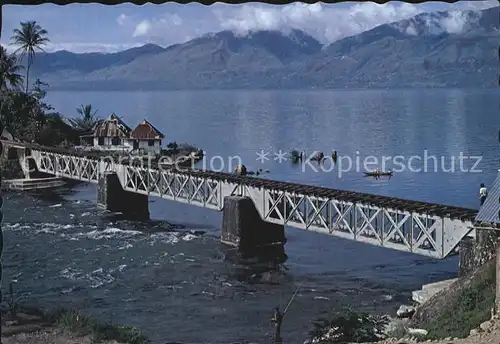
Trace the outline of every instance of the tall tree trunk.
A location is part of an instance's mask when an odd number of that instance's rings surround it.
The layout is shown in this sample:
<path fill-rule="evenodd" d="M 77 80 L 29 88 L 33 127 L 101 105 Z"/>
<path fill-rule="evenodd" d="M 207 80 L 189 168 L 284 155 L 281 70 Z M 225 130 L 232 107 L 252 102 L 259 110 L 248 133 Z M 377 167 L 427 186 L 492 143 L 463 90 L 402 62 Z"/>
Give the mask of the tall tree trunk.
<path fill-rule="evenodd" d="M 29 89 L 29 74 L 31 63 L 28 62 L 26 72 L 26 85 L 25 90 L 26 94 L 28 93 Z"/>

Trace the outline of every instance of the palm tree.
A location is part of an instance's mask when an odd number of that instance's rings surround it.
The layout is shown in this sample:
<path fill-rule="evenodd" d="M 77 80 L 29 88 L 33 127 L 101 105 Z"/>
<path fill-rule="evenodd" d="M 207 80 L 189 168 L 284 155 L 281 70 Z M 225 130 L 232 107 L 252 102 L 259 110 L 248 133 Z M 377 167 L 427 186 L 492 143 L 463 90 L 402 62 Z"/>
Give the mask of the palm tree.
<path fill-rule="evenodd" d="M 14 33 L 11 39 L 13 45 L 17 45 L 19 47 L 15 52 L 16 55 L 20 51 L 20 60 L 27 56 L 26 81 L 26 93 L 28 93 L 29 81 L 29 74 L 30 68 L 35 59 L 35 49 L 44 52 L 42 46 L 49 42 L 49 39 L 45 36 L 49 33 L 34 21 L 20 22 L 21 28 L 19 29 L 14 29 Z"/>
<path fill-rule="evenodd" d="M 76 109 L 80 116 L 81 117 L 69 119 L 71 126 L 75 129 L 83 132 L 87 132 L 93 129 L 98 121 L 97 115 L 97 110 L 93 111 L 91 104 L 83 105 L 79 108 Z"/>
<path fill-rule="evenodd" d="M 23 83 L 23 77 L 18 73 L 24 68 L 22 65 L 18 65 L 16 57 L 12 54 L 8 54 L 6 50 L 3 46 L 0 46 L 0 91 L 11 89 L 17 89 L 21 87 Z"/>

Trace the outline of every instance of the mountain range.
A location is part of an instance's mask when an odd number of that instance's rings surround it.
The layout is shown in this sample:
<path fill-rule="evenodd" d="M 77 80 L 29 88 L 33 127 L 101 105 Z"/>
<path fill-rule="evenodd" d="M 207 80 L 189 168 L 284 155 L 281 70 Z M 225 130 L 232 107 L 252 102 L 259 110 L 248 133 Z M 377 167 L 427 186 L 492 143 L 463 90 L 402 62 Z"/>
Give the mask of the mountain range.
<path fill-rule="evenodd" d="M 470 87 L 477 88 L 498 86 L 499 20 L 499 6 L 478 12 L 446 12 L 424 13 L 409 19 L 379 26 L 365 32 L 324 45 L 301 30 L 251 32 L 243 36 L 227 31 L 205 35 L 182 44 L 176 44 L 165 48 L 152 44 L 111 54 L 95 53 L 80 54 L 64 51 L 37 54 L 32 71 L 33 78 L 39 78 L 50 85 L 51 89 L 110 90 L 139 89 L 175 89 L 296 88 L 335 88 Z"/>

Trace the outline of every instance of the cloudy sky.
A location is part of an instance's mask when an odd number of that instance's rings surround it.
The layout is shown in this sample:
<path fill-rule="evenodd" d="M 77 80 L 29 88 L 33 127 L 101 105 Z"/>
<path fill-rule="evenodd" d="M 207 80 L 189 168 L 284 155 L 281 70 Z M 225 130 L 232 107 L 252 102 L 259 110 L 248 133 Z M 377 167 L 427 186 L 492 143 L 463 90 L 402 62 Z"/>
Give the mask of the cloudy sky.
<path fill-rule="evenodd" d="M 452 4 L 437 2 L 430 2 L 418 5 L 400 2 L 394 2 L 381 5 L 369 2 L 330 4 L 315 3 L 311 5 L 300 3 L 280 6 L 254 3 L 239 5 L 216 4 L 211 6 L 206 6 L 195 3 L 187 5 L 168 3 L 159 5 L 149 4 L 141 6 L 130 4 L 111 6 L 95 4 L 75 4 L 63 6 L 48 4 L 33 6 L 7 5 L 3 7 L 2 33 L 0 40 L 1 45 L 8 43 L 13 29 L 17 27 L 21 21 L 35 20 L 48 31 L 51 42 L 46 51 L 65 50 L 77 52 L 87 52 L 91 51 L 112 52 L 148 43 L 154 43 L 164 46 L 183 42 L 209 32 L 215 32 L 227 29 L 242 33 L 252 30 L 263 29 L 274 29 L 285 30 L 291 28 L 302 29 L 321 41 L 326 43 L 370 29 L 378 25 L 407 18 L 422 12 L 446 10 L 482 9 L 499 5 L 496 0 L 485 1 L 462 1 Z"/>

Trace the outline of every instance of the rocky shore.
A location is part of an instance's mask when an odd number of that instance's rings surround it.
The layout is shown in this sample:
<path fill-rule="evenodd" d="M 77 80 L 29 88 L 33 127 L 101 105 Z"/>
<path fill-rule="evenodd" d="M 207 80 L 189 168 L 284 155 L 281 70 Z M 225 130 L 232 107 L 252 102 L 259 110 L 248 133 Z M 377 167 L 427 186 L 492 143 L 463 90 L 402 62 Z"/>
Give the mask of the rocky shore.
<path fill-rule="evenodd" d="M 407 306 L 401 306 L 397 313 L 399 319 L 391 322 L 392 326 L 386 333 L 391 337 L 379 342 L 379 344 L 428 342 L 443 344 L 475 344 L 500 343 L 500 318 L 495 314 L 496 262 L 493 258 L 468 276 L 458 279 L 447 285 L 440 291 L 433 295 L 425 302 L 415 307 Z"/>

